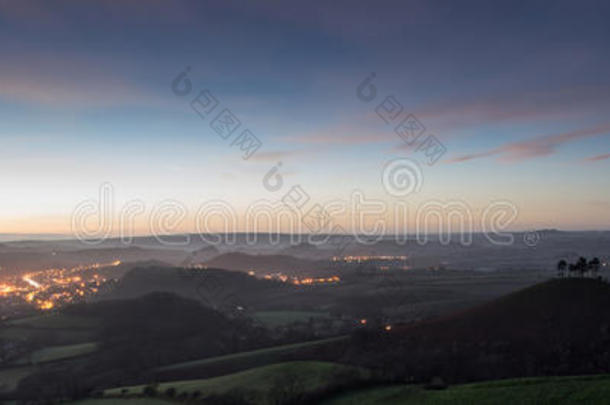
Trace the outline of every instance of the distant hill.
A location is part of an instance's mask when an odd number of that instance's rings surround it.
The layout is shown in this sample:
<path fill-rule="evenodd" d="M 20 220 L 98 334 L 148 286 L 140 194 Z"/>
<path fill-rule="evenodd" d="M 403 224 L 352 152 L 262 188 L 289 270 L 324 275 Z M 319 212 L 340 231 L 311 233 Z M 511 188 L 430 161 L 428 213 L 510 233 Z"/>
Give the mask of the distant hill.
<path fill-rule="evenodd" d="M 185 298 L 194 299 L 207 306 L 223 310 L 233 311 L 239 307 L 246 309 L 260 302 L 263 297 L 270 299 L 275 294 L 286 294 L 291 287 L 275 281 L 261 280 L 240 272 L 212 269 L 203 270 L 178 268 L 163 266 L 154 266 L 150 267 L 137 267 L 125 274 L 114 289 L 108 294 L 97 298 L 101 300 L 126 299 L 136 298 L 154 292 L 168 292 L 180 295 Z"/>
<path fill-rule="evenodd" d="M 281 272 L 289 276 L 306 275 L 312 276 L 325 273 L 325 269 L 329 268 L 329 262 L 325 260 L 311 260 L 285 255 L 255 255 L 238 252 L 233 252 L 220 255 L 210 260 L 206 264 L 211 267 L 242 271 L 253 271 L 258 275 L 263 275 L 268 273 Z"/>
<path fill-rule="evenodd" d="M 610 371 L 610 285 L 600 280 L 586 279 L 563 279 L 549 281 L 520 291 L 478 307 L 437 320 L 409 325 L 394 325 L 390 332 L 358 334 L 354 338 L 352 360 L 373 367 L 385 368 L 389 371 L 403 377 L 426 380 L 438 374 L 449 381 L 465 381 L 541 375 L 590 374 Z"/>
<path fill-rule="evenodd" d="M 332 251 L 324 250 L 313 244 L 306 241 L 295 245 L 290 245 L 279 252 L 279 254 L 284 255 L 306 259 L 324 259 L 328 260 L 332 255 Z"/>
<path fill-rule="evenodd" d="M 72 246 L 68 248 L 54 246 L 52 243 L 34 242 L 30 243 L 22 242 L 18 242 L 10 244 L 4 244 L 4 248 L 0 250 L 0 263 L 1 275 L 17 275 L 27 271 L 101 263 L 106 263 L 118 260 L 123 262 L 156 261 L 168 263 L 175 265 L 183 262 L 188 255 L 186 251 L 157 248 L 153 249 L 143 248 L 135 246 L 125 247 L 120 247 L 76 249 Z"/>

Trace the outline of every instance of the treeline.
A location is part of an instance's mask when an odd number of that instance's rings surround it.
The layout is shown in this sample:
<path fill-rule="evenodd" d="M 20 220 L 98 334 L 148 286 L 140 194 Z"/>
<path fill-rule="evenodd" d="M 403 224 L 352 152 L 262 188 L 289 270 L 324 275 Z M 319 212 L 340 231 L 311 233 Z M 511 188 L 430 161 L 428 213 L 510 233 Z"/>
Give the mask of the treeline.
<path fill-rule="evenodd" d="M 599 258 L 595 257 L 588 261 L 587 258 L 581 256 L 577 261 L 573 263 L 569 263 L 564 259 L 559 260 L 556 267 L 557 268 L 558 276 L 562 277 L 574 275 L 578 275 L 582 277 L 586 275 L 591 276 L 597 277 L 598 274 L 602 266 L 602 264 Z"/>

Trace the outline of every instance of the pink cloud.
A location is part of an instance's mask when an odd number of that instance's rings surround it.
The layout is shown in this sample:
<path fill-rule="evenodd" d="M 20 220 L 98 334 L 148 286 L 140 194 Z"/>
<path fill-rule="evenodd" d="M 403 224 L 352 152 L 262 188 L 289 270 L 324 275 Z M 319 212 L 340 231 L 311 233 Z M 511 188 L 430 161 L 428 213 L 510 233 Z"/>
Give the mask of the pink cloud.
<path fill-rule="evenodd" d="M 258 152 L 251 156 L 251 160 L 255 161 L 266 162 L 275 162 L 289 157 L 298 155 L 304 152 L 302 151 L 291 151 L 279 150 L 277 151 L 266 151 Z"/>
<path fill-rule="evenodd" d="M 101 56 L 83 56 L 68 52 L 64 53 L 41 51 L 39 52 L 13 54 L 0 73 L 0 98 L 4 100 L 39 104 L 48 106 L 73 108 L 93 106 L 137 105 L 165 105 L 169 102 L 153 92 L 125 78 L 123 74 L 109 68 L 108 61 Z M 120 65 L 124 67 L 126 63 L 121 60 Z"/>
<path fill-rule="evenodd" d="M 610 124 L 606 124 L 601 126 L 562 133 L 544 136 L 528 140 L 509 143 L 497 148 L 478 153 L 464 155 L 453 158 L 448 161 L 450 163 L 457 163 L 485 157 L 497 155 L 499 161 L 510 162 L 515 162 L 554 154 L 559 146 L 565 143 L 579 139 L 603 135 L 610 133 Z"/>
<path fill-rule="evenodd" d="M 589 157 L 584 160 L 587 162 L 595 162 L 609 159 L 610 157 L 610 153 L 606 153 L 606 154 L 597 155 L 595 156 Z"/>
<path fill-rule="evenodd" d="M 352 125 L 339 125 L 323 129 L 314 132 L 280 138 L 282 141 L 293 142 L 304 144 L 323 144 L 346 145 L 354 145 L 374 143 L 387 142 L 395 139 L 395 135 L 390 131 L 379 132 L 371 131 Z"/>
<path fill-rule="evenodd" d="M 426 125 L 432 126 L 437 131 L 447 132 L 444 136 L 450 136 L 452 129 L 478 126 L 484 123 L 536 121 L 542 119 L 558 119 L 574 116 L 610 105 L 609 88 L 601 86 L 577 86 L 534 92 L 518 92 L 498 94 L 467 100 L 459 99 L 436 104 L 431 104 L 415 110 L 415 115 Z"/>

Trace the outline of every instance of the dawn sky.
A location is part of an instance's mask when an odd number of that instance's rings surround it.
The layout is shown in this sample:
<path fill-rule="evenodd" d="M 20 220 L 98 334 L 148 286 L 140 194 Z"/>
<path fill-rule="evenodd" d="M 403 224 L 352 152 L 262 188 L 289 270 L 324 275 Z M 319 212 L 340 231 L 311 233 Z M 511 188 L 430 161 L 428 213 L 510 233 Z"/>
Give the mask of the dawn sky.
<path fill-rule="evenodd" d="M 180 201 L 192 215 L 206 201 L 221 198 L 242 214 L 248 205 L 260 199 L 279 200 L 292 185 L 300 184 L 314 201 L 348 200 L 353 190 L 390 203 L 400 200 L 415 205 L 431 200 L 461 200 L 479 211 L 495 200 L 511 201 L 520 211 L 513 228 L 609 229 L 610 221 L 610 3 L 605 1 L 505 3 L 501 2 L 399 1 L 278 2 L 274 1 L 66 1 L 0 1 L 0 140 L 1 199 L 0 233 L 69 233 L 72 210 L 84 199 L 97 199 L 101 184 L 112 183 L 116 209 L 133 199 L 143 201 L 147 213 L 165 199 Z M 398 122 L 385 123 L 374 110 L 391 95 L 446 147 L 446 153 L 432 165 L 393 131 Z M 382 183 L 382 170 L 389 160 L 408 156 L 421 164 L 423 180 L 420 191 L 405 198 L 387 194 Z M 263 144 L 247 161 L 231 138 L 224 140 L 212 130 L 209 123 L 226 107 L 241 123 L 234 136 L 248 128 Z M 191 108 L 190 102 L 206 88 L 220 104 L 205 120 Z M 286 189 L 273 193 L 263 186 L 262 177 L 279 161 Z M 172 81 L 189 66 L 190 94 L 181 97 L 172 91 Z M 375 99 L 367 103 L 357 96 L 357 87 L 374 71 Z M 143 218 L 136 225 L 136 232 L 147 232 Z M 195 230 L 187 220 L 180 230 Z"/>

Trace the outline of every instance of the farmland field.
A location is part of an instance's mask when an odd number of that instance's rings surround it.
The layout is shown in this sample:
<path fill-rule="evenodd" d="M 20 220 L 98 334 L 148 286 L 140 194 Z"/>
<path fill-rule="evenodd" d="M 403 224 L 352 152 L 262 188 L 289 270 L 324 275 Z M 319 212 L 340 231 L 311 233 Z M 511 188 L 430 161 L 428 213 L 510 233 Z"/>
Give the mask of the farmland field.
<path fill-rule="evenodd" d="M 340 341 L 348 339 L 343 335 L 342 337 L 332 338 L 293 344 L 278 346 L 252 351 L 236 353 L 222 356 L 174 364 L 159 368 L 158 371 L 168 371 L 193 368 L 201 366 L 205 366 L 224 363 L 232 363 L 236 362 L 243 363 L 249 361 L 255 361 L 259 360 L 269 362 L 270 356 L 288 353 L 299 349 L 317 346 Z"/>
<path fill-rule="evenodd" d="M 308 362 L 292 362 L 275 364 L 228 375 L 207 379 L 167 382 L 159 384 L 157 388 L 158 392 L 163 393 L 170 388 L 175 389 L 175 395 L 188 394 L 199 391 L 203 397 L 210 395 L 222 395 L 239 393 L 253 403 L 265 403 L 268 394 L 278 389 L 285 390 L 290 390 L 293 395 L 314 392 L 325 388 L 333 381 L 333 377 L 341 373 L 351 372 L 354 379 L 368 378 L 369 374 L 366 370 L 359 369 L 334 363 L 306 361 Z M 117 396 L 122 394 L 129 395 L 142 395 L 145 387 L 144 385 L 111 389 L 104 391 L 104 396 Z"/>
<path fill-rule="evenodd" d="M 129 398 L 127 399 L 114 398 L 110 399 L 89 399 L 73 402 L 70 404 L 77 405 L 163 405 L 175 403 L 175 402 L 167 400 L 151 398 Z"/>
<path fill-rule="evenodd" d="M 71 345 L 53 346 L 41 349 L 34 352 L 29 356 L 20 359 L 17 363 L 20 364 L 25 364 L 30 363 L 35 364 L 66 359 L 83 355 L 94 352 L 97 348 L 97 344 L 93 342 L 84 343 Z"/>
<path fill-rule="evenodd" d="M 0 393 L 5 392 L 9 392 L 17 388 L 19 381 L 29 375 L 34 371 L 34 367 L 16 367 L 12 368 L 0 369 Z"/>
<path fill-rule="evenodd" d="M 312 318 L 316 319 L 323 318 L 328 318 L 328 313 L 309 311 L 259 311 L 254 314 L 254 318 L 258 320 L 269 327 L 275 327 L 297 322 L 305 322 Z"/>
<path fill-rule="evenodd" d="M 426 390 L 418 386 L 391 386 L 350 392 L 323 403 L 325 405 L 342 405 L 361 404 L 366 405 L 387 404 L 489 404 L 518 403 L 524 405 L 561 403 L 566 404 L 586 403 L 591 404 L 606 404 L 610 395 L 610 376 L 606 375 L 596 376 L 558 377 L 514 379 L 454 386 L 444 390 Z"/>

